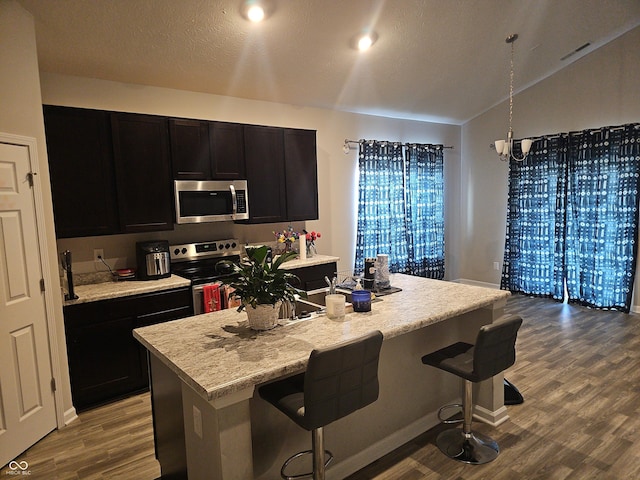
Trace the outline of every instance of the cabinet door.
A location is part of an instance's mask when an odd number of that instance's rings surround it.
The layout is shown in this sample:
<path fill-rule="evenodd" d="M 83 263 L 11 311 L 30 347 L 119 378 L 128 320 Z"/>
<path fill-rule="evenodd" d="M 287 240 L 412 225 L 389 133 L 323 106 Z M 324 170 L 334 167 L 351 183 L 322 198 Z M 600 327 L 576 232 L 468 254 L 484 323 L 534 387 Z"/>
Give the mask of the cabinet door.
<path fill-rule="evenodd" d="M 171 160 L 174 179 L 185 180 L 205 180 L 211 178 L 211 165 L 209 141 L 209 131 L 208 122 L 188 119 L 170 119 L 169 124 L 171 151 Z"/>
<path fill-rule="evenodd" d="M 283 133 L 281 128 L 254 126 L 245 126 L 244 132 L 245 138 L 245 151 L 246 169 L 248 184 L 249 207 L 250 223 L 272 223 L 286 220 L 286 204 Z"/>
<path fill-rule="evenodd" d="M 134 326 L 134 317 L 124 317 L 94 323 L 86 320 L 84 325 L 66 330 L 67 345 L 72 393 L 75 407 L 79 410 L 129 393 L 144 385 L 144 372 L 141 364 L 139 347 L 131 333 Z"/>
<path fill-rule="evenodd" d="M 134 114 L 114 113 L 111 117 L 120 222 L 121 230 L 126 233 L 173 229 L 173 221 L 172 186 L 170 170 L 167 119 L 162 117 Z"/>
<path fill-rule="evenodd" d="M 209 128 L 210 150 L 211 154 L 212 174 L 212 179 L 245 179 L 244 135 L 243 125 L 239 124 L 220 122 L 209 122 Z"/>
<path fill-rule="evenodd" d="M 323 264 L 308 267 L 304 267 L 290 270 L 290 272 L 296 275 L 300 279 L 300 283 L 292 282 L 294 286 L 303 290 L 309 291 L 325 287 L 327 286 L 325 279 L 325 276 L 331 279 L 332 278 L 337 275 L 337 265 L 336 261 L 331 263 Z"/>
<path fill-rule="evenodd" d="M 44 117 L 56 232 L 58 238 L 112 234 L 118 231 L 118 213 L 108 113 L 102 111 L 44 105 Z"/>
<path fill-rule="evenodd" d="M 292 221 L 311 220 L 318 219 L 318 200 L 317 167 L 316 132 L 311 130 L 284 129 L 284 144 L 285 156 L 287 220 Z"/>

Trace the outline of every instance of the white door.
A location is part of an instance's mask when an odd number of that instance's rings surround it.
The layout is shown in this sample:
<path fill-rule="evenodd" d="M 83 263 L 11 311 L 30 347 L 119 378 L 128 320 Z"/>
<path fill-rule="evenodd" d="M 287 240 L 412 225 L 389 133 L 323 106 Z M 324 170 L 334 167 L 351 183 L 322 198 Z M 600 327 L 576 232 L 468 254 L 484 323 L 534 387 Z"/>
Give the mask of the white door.
<path fill-rule="evenodd" d="M 42 272 L 36 223 L 34 196 L 29 182 L 30 162 L 29 151 L 26 146 L 0 143 L 0 465 L 5 465 L 56 427 L 56 417 L 44 295 L 41 290 Z"/>

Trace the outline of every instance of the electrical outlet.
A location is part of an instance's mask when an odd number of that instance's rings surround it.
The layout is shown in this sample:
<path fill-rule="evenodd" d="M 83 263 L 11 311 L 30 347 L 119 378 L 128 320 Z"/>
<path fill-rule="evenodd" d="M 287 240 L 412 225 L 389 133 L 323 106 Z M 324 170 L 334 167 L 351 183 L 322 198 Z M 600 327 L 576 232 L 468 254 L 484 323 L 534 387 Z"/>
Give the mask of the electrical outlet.
<path fill-rule="evenodd" d="M 493 269 L 497 271 L 500 269 L 499 262 L 493 262 Z"/>
<path fill-rule="evenodd" d="M 94 262 L 101 263 L 102 263 L 101 259 L 104 259 L 104 254 L 103 249 L 94 249 L 93 254 L 93 256 Z"/>
<path fill-rule="evenodd" d="M 202 439 L 203 438 L 202 425 L 202 417 L 201 412 L 194 404 L 193 409 L 193 414 L 194 432 L 198 437 Z"/>

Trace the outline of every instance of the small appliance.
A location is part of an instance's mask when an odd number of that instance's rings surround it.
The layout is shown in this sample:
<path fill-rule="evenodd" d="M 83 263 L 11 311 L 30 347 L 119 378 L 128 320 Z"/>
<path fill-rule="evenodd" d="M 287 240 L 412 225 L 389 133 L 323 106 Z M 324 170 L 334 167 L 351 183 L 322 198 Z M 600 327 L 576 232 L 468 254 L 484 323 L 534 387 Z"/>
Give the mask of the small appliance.
<path fill-rule="evenodd" d="M 174 182 L 175 190 L 176 224 L 193 223 L 203 223 L 221 221 L 249 220 L 247 180 L 211 181 L 177 180 Z"/>
<path fill-rule="evenodd" d="M 154 241 L 145 241 L 136 243 L 137 275 L 138 280 L 151 280 L 169 277 L 171 275 L 169 245 L 167 240 L 156 240 Z"/>

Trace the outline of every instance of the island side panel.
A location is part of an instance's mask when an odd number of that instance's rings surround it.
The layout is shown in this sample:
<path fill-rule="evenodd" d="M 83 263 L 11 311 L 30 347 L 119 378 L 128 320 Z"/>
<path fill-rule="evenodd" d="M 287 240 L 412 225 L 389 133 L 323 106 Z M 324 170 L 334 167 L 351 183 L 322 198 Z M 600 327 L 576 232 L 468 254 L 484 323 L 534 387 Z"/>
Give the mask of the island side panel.
<path fill-rule="evenodd" d="M 253 393 L 252 388 L 233 396 L 232 401 L 208 401 L 186 384 L 182 382 L 182 397 L 185 441 L 189 480 L 208 480 L 212 479 L 231 480 L 250 480 L 254 479 L 252 462 L 251 425 L 249 399 Z"/>
<path fill-rule="evenodd" d="M 182 381 L 153 354 L 148 353 L 153 421 L 156 456 L 160 465 L 163 480 L 178 480 L 187 478 L 187 463 L 184 430 L 184 425 L 182 413 Z"/>

